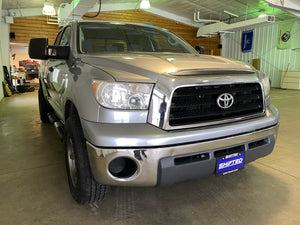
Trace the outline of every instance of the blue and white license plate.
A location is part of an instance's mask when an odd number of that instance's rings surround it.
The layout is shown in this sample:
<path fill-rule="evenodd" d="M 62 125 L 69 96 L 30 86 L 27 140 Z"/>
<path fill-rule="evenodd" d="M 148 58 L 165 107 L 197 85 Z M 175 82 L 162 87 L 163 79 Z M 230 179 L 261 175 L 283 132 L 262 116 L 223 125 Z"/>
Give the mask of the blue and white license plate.
<path fill-rule="evenodd" d="M 241 153 L 236 153 L 224 156 L 226 157 L 217 158 L 217 164 L 216 173 L 225 175 L 226 174 L 237 171 L 242 168 L 244 167 L 244 152 L 239 152 Z"/>

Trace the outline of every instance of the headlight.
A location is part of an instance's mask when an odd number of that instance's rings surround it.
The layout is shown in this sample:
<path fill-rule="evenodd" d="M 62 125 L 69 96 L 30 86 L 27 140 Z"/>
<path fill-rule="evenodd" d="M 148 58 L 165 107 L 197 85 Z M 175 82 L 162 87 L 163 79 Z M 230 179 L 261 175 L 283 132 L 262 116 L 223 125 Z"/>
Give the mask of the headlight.
<path fill-rule="evenodd" d="M 264 73 L 260 72 L 259 74 L 259 78 L 263 85 L 264 96 L 266 97 L 269 96 L 270 88 L 270 81 L 268 76 Z"/>
<path fill-rule="evenodd" d="M 117 109 L 148 109 L 148 108 L 153 87 L 153 84 L 135 83 L 111 82 L 106 82 L 94 80 L 93 85 L 94 94 L 98 102 L 103 106 L 108 108 Z"/>

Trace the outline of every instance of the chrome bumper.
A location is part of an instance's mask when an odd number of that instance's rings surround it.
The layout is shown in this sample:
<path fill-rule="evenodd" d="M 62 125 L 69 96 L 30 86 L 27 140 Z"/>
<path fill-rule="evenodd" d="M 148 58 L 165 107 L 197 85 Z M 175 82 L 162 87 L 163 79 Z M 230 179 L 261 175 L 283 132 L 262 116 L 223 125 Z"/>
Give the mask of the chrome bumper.
<path fill-rule="evenodd" d="M 245 163 L 251 162 L 258 158 L 265 156 L 271 153 L 274 147 L 278 129 L 278 123 L 268 128 L 240 135 L 236 135 L 225 138 L 216 138 L 212 140 L 198 142 L 186 144 L 157 147 L 153 148 L 149 147 L 113 148 L 104 148 L 96 147 L 87 141 L 87 147 L 90 164 L 94 177 L 99 183 L 120 186 L 151 186 L 164 185 L 195 178 L 209 175 L 215 173 L 216 161 L 215 153 L 218 151 L 239 146 L 243 146 L 245 153 Z M 119 157 L 125 157 L 134 161 L 137 165 L 137 170 L 133 175 L 127 178 L 119 178 L 115 177 L 109 172 L 108 168 L 109 162 Z M 176 158 L 192 156 L 201 153 L 206 153 L 209 157 L 204 160 L 183 164 L 185 165 L 175 165 L 174 161 Z"/>

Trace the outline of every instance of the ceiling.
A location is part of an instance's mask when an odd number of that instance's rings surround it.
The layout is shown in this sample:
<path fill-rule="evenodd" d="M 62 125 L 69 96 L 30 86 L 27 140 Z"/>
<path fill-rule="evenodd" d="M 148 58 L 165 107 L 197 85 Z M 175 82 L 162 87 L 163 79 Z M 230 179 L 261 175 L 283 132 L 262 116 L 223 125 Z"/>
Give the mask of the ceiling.
<path fill-rule="evenodd" d="M 277 8 L 270 7 L 265 1 L 259 0 L 150 0 L 151 5 L 151 9 L 145 11 L 153 12 L 156 11 L 156 14 L 167 17 L 173 15 L 195 24 L 194 19 L 194 13 L 199 11 L 199 19 L 218 20 L 228 23 L 232 23 L 242 21 L 249 19 L 256 18 L 263 10 L 269 15 L 275 15 L 276 21 L 280 21 L 297 18 L 293 15 Z M 42 8 L 45 0 L 2 0 L 2 9 L 15 9 L 38 8 Z M 140 0 L 102 0 L 102 11 L 110 11 L 110 7 L 114 10 L 130 9 L 138 9 Z M 53 3 L 55 7 L 59 7 L 61 3 L 69 3 L 73 0 L 47 0 Z M 234 14 L 238 15 L 238 17 L 234 17 L 224 13 L 224 10 L 228 11 Z M 100 0 L 80 0 L 82 1 L 86 1 L 98 3 Z M 290 1 L 298 2 L 300 0 L 285 0 Z M 99 6 L 99 4 L 93 8 L 95 9 Z M 129 8 L 128 5 L 132 5 Z"/>
<path fill-rule="evenodd" d="M 45 0 L 7 0 L 2 0 L 2 9 L 9 9 L 28 8 L 42 8 L 44 4 Z M 61 3 L 69 3 L 73 1 L 71 0 L 50 0 L 45 2 L 50 2 L 54 3 L 54 6 L 58 8 Z"/>

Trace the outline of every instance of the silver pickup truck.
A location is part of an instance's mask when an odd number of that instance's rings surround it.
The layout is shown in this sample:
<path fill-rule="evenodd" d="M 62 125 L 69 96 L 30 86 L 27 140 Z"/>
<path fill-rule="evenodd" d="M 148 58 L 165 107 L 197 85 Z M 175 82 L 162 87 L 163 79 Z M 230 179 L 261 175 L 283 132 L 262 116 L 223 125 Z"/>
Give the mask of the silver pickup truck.
<path fill-rule="evenodd" d="M 30 41 L 29 54 L 31 58 L 45 60 L 40 70 L 40 88 L 38 94 L 41 121 L 53 123 L 64 143 L 66 152 L 65 157 L 71 195 L 80 204 L 102 200 L 107 193 L 110 185 L 119 186 L 155 186 L 166 185 L 213 174 L 224 175 L 241 169 L 245 164 L 271 153 L 274 147 L 279 123 L 279 114 L 276 108 L 271 104 L 269 95 L 270 85 L 268 76 L 243 63 L 225 58 L 200 54 L 175 34 L 166 30 L 148 25 L 117 22 L 89 21 L 73 21 L 63 28 L 58 34 L 54 45 L 48 45 L 48 38 L 35 38 Z"/>

